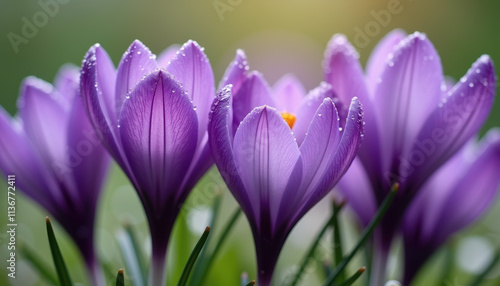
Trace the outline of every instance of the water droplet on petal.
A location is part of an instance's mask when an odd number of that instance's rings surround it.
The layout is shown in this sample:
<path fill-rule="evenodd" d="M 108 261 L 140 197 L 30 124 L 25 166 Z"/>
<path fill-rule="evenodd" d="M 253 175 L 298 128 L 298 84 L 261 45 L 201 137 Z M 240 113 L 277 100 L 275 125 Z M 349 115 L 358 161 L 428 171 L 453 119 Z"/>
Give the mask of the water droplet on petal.
<path fill-rule="evenodd" d="M 341 127 L 339 127 L 339 131 L 342 131 L 344 129 Z"/>
<path fill-rule="evenodd" d="M 474 85 L 471 81 L 471 83 L 469 83 L 469 87 L 472 88 L 474 87 Z"/>

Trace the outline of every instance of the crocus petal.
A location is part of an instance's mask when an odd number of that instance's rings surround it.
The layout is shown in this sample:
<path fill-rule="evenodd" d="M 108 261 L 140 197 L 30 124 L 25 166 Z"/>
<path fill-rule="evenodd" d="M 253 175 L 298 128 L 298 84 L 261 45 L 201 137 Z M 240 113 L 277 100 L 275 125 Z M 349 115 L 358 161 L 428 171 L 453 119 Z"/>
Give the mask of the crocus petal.
<path fill-rule="evenodd" d="M 385 66 L 381 76 L 381 81 L 376 88 L 374 104 L 378 114 L 379 123 L 381 127 L 379 131 L 382 145 L 383 171 L 394 169 L 395 160 L 410 149 L 418 133 L 428 117 L 437 106 L 440 100 L 440 90 L 443 79 L 440 60 L 432 44 L 425 35 L 417 32 L 409 36 L 398 45 Z"/>
<path fill-rule="evenodd" d="M 117 162 L 124 169 L 126 173 L 130 174 L 125 167 L 126 163 L 120 151 L 121 147 L 118 130 L 118 125 L 115 106 L 115 72 L 113 64 L 105 50 L 99 45 L 94 45 L 87 53 L 83 61 L 80 82 L 80 90 L 83 104 L 91 122 L 104 145 Z"/>
<path fill-rule="evenodd" d="M 480 151 L 471 150 L 474 144 L 469 144 L 442 166 L 422 188 L 410 206 L 405 216 L 404 225 L 405 259 L 405 279 L 409 284 L 423 264 L 434 252 L 443 243 L 455 232 L 465 227 L 475 220 L 488 209 L 497 194 L 500 181 L 498 174 L 500 167 L 500 133 L 498 129 L 489 132 L 482 141 Z"/>
<path fill-rule="evenodd" d="M 370 221 L 376 212 L 377 206 L 375 199 L 373 195 L 373 190 L 367 173 L 361 161 L 357 158 L 353 160 L 353 161 L 347 172 L 343 176 L 338 183 L 338 187 L 341 193 L 346 199 L 348 204 L 354 211 L 360 220 L 362 224 L 366 226 Z"/>
<path fill-rule="evenodd" d="M 290 74 L 284 76 L 276 82 L 273 88 L 273 94 L 274 100 L 276 104 L 276 108 L 280 111 L 285 111 L 293 113 L 297 110 L 305 98 L 306 92 L 303 86 L 299 80 L 294 76 Z"/>
<path fill-rule="evenodd" d="M 234 160 L 233 147 L 233 131 L 231 86 L 227 85 L 219 94 L 213 103 L 210 115 L 209 128 L 209 143 L 213 158 L 222 177 L 231 191 L 233 195 L 249 218 L 255 218 L 249 195 L 240 177 Z"/>
<path fill-rule="evenodd" d="M 376 46 L 370 56 L 367 62 L 366 67 L 366 80 L 367 86 L 369 91 L 372 96 L 378 83 L 377 81 L 381 76 L 385 66 L 386 66 L 388 60 L 388 56 L 392 53 L 399 42 L 403 40 L 407 36 L 404 31 L 399 29 L 395 29 L 387 34 Z"/>
<path fill-rule="evenodd" d="M 73 180 L 78 189 L 83 191 L 78 192 L 82 202 L 87 202 L 83 205 L 96 206 L 97 198 L 100 191 L 106 175 L 110 160 L 109 156 L 103 147 L 99 139 L 96 135 L 83 107 L 82 100 L 78 95 L 73 100 L 72 108 L 69 114 L 68 134 L 67 143 L 69 148 L 68 153 L 67 167 L 66 171 L 73 177 Z M 85 211 L 90 213 L 90 210 Z"/>
<path fill-rule="evenodd" d="M 62 162 L 65 160 L 64 155 L 67 149 L 65 139 L 67 135 L 67 118 L 63 108 L 51 95 L 53 92 L 52 86 L 48 83 L 34 77 L 29 77 L 22 83 L 21 97 L 19 98 L 18 105 L 20 116 L 23 121 L 24 127 L 26 133 L 42 156 L 48 166 L 52 166 L 53 161 Z"/>
<path fill-rule="evenodd" d="M 187 94 L 191 99 L 195 107 L 198 119 L 198 145 L 206 135 L 207 130 L 208 118 L 210 107 L 215 97 L 214 80 L 213 72 L 208 59 L 203 50 L 195 41 L 189 41 L 183 45 L 176 56 L 167 67 L 166 70 L 176 78 L 182 85 L 183 89 L 187 91 Z"/>
<path fill-rule="evenodd" d="M 325 98 L 332 98 L 332 99 L 336 105 L 336 108 L 342 106 L 339 101 L 332 89 L 331 85 L 323 82 L 320 85 L 320 86 L 309 92 L 302 104 L 297 111 L 296 121 L 293 127 L 293 131 L 296 139 L 299 146 L 303 143 L 311 123 L 318 109 L 323 102 Z"/>
<path fill-rule="evenodd" d="M 314 188 L 309 197 L 298 214 L 298 218 L 303 215 L 326 195 L 337 183 L 347 170 L 356 156 L 360 144 L 362 140 L 364 127 L 363 114 L 361 104 L 357 98 L 353 98 L 350 106 L 345 129 L 334 157 L 330 161 L 330 163 L 322 177 Z"/>
<path fill-rule="evenodd" d="M 282 195 L 294 167 L 300 155 L 299 150 L 289 126 L 275 109 L 265 106 L 254 109 L 251 113 L 246 116 L 236 132 L 234 139 L 234 156 L 237 169 L 246 188 L 250 193 L 250 198 L 256 214 L 260 215 L 259 221 L 275 221 Z"/>
<path fill-rule="evenodd" d="M 456 177 L 455 184 L 447 199 L 440 209 L 440 218 L 435 220 L 434 230 L 435 240 L 443 241 L 451 234 L 465 227 L 471 223 L 487 210 L 488 206 L 492 204 L 497 193 L 500 182 L 500 176 L 498 176 L 498 170 L 500 170 L 500 131 L 497 129 L 489 132 L 483 140 L 482 144 L 484 146 L 477 157 L 473 162 L 461 162 L 469 168 L 459 177 Z M 443 174 L 448 177 L 441 177 L 441 180 L 450 178 L 449 174 Z M 462 161 L 467 159 L 462 156 Z"/>
<path fill-rule="evenodd" d="M 170 61 L 174 59 L 177 53 L 181 47 L 180 45 L 174 44 L 165 49 L 161 54 L 157 57 L 158 67 L 163 68 L 165 68 L 169 65 Z"/>
<path fill-rule="evenodd" d="M 413 186 L 414 191 L 425 182 L 426 178 L 463 146 L 480 128 L 488 115 L 493 103 L 495 91 L 495 74 L 492 60 L 487 56 L 482 56 L 474 63 L 465 76 L 461 80 L 450 92 L 446 102 L 440 104 L 429 117 L 417 138 L 411 151 L 401 159 L 406 165 L 400 165 L 406 169 L 399 171 L 403 179 Z M 413 170 L 418 166 L 418 172 Z"/>
<path fill-rule="evenodd" d="M 126 97 L 144 76 L 154 71 L 157 67 L 157 63 L 155 57 L 147 47 L 143 43 L 138 40 L 135 40 L 123 55 L 117 70 L 115 94 L 115 103 L 116 113 L 118 117 L 120 113 L 124 100 L 125 102 Z"/>
<path fill-rule="evenodd" d="M 278 221 L 289 221 L 290 219 L 300 206 L 308 197 L 325 173 L 338 148 L 341 134 L 339 130 L 339 118 L 335 106 L 330 98 L 325 98 L 316 113 L 311 123 L 305 139 L 303 143 L 300 147 L 301 158 L 300 165 L 296 169 L 294 176 L 302 179 L 292 185 L 301 184 L 293 188 L 288 185 L 283 196 L 286 199 L 282 200 L 279 213 Z"/>
<path fill-rule="evenodd" d="M 381 166 L 379 165 L 380 161 L 380 147 L 377 117 L 373 105 L 373 99 L 369 94 L 366 86 L 362 68 L 359 62 L 359 55 L 344 35 L 339 34 L 333 36 L 325 53 L 326 56 L 324 64 L 325 74 L 325 79 L 332 87 L 334 91 L 344 105 L 343 110 L 339 110 L 339 116 L 344 119 L 347 115 L 347 109 L 353 97 L 357 97 L 363 106 L 364 116 L 366 124 L 365 142 L 359 151 L 359 156 L 366 167 L 371 180 L 375 182 L 380 176 Z M 345 125 L 340 125 L 343 129 Z"/>
<path fill-rule="evenodd" d="M 74 96 L 78 95 L 77 91 L 79 88 L 79 80 L 80 74 L 79 69 L 75 66 L 68 64 L 60 68 L 57 75 L 55 79 L 55 88 L 57 92 L 56 99 L 64 109 L 66 113 L 70 110 L 73 100 Z"/>
<path fill-rule="evenodd" d="M 232 86 L 232 95 L 236 94 L 239 90 L 244 81 L 246 80 L 249 68 L 246 55 L 242 49 L 238 49 L 235 56 L 234 60 L 229 64 L 221 81 L 219 84 L 219 90 L 222 90 L 226 85 L 231 84 Z"/>
<path fill-rule="evenodd" d="M 359 55 L 352 45 L 348 41 L 344 34 L 336 34 L 331 39 L 325 52 L 325 59 L 323 63 L 325 81 L 330 84 L 337 95 L 345 106 L 346 112 L 352 98 L 357 97 L 365 106 L 368 101 L 368 92 L 365 85 L 362 67 L 359 62 Z"/>
<path fill-rule="evenodd" d="M 233 103 L 233 120 L 236 128 L 242 120 L 256 107 L 266 105 L 271 106 L 275 106 L 275 103 L 271 96 L 270 88 L 268 84 L 260 73 L 256 72 L 251 72 L 247 79 L 242 85 L 238 91 L 238 92 L 234 94 Z"/>
<path fill-rule="evenodd" d="M 141 81 L 131 93 L 129 98 L 124 103 L 120 119 L 120 132 L 123 139 L 123 147 L 128 159 L 131 163 L 131 167 L 143 192 L 148 192 L 147 196 L 155 211 L 159 212 L 168 197 L 174 195 L 181 183 L 193 156 L 196 146 L 198 132 L 196 113 L 190 100 L 185 94 L 179 83 L 164 71 L 160 70 L 151 74 Z"/>
<path fill-rule="evenodd" d="M 0 148 L 3 152 L 0 152 L 0 168 L 5 175 L 16 175 L 17 178 L 22 178 L 22 180 L 17 180 L 16 183 L 20 189 L 51 212 L 55 210 L 54 206 L 58 203 L 63 203 L 62 199 L 59 195 L 59 192 L 51 192 L 55 189 L 50 187 L 45 183 L 50 177 L 41 159 L 28 140 L 29 140 L 22 130 L 17 122 L 11 121 L 10 117 L 6 111 L 0 106 Z"/>
<path fill-rule="evenodd" d="M 300 148 L 300 152 L 302 156 L 303 166 L 304 169 L 302 183 L 302 188 L 313 190 L 325 172 L 336 152 L 340 141 L 341 134 L 339 128 L 339 117 L 335 106 L 330 98 L 326 98 L 318 109 L 311 123 L 304 141 Z"/>

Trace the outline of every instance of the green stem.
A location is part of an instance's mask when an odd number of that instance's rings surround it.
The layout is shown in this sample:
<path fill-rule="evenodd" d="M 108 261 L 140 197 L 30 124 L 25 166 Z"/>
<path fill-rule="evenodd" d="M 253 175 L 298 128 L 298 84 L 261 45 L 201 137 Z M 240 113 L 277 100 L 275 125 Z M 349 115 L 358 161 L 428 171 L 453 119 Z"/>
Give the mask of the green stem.
<path fill-rule="evenodd" d="M 347 279 L 338 285 L 341 286 L 347 286 L 351 285 L 366 271 L 366 267 L 362 267 L 352 276 Z"/>
<path fill-rule="evenodd" d="M 341 236 L 340 231 L 340 223 L 338 217 L 339 216 L 333 216 L 333 241 L 334 261 L 334 265 L 335 267 L 339 265 L 343 258 L 343 249 Z M 334 201 L 333 203 L 333 207 L 334 213 L 338 213 L 345 203 L 345 202 L 338 203 Z M 343 281 L 345 278 L 345 272 L 341 270 L 338 277 L 338 281 Z"/>
<path fill-rule="evenodd" d="M 233 228 L 242 212 L 239 206 L 233 213 L 230 220 L 229 220 L 224 228 L 222 233 L 213 251 L 212 250 L 208 256 L 208 259 L 200 260 L 201 263 L 197 264 L 197 268 L 200 264 L 198 272 L 194 272 L 197 274 L 196 283 L 191 283 L 191 285 L 201 285 L 203 281 L 207 275 L 216 257 L 223 245 L 230 232 Z"/>
<path fill-rule="evenodd" d="M 384 200 L 374 216 L 367 227 L 364 229 L 360 239 L 354 248 L 349 255 L 342 260 L 339 264 L 332 272 L 327 279 L 324 284 L 325 286 L 330 285 L 334 285 L 334 283 L 337 278 L 357 252 L 367 241 L 371 236 L 373 232 L 380 222 L 383 216 L 384 216 L 395 197 L 398 189 L 399 189 L 399 184 L 395 183 L 392 187 L 390 192 Z"/>
<path fill-rule="evenodd" d="M 120 269 L 118 272 L 117 276 L 116 277 L 116 286 L 123 286 L 125 285 L 124 280 L 124 273 L 123 269 Z"/>
<path fill-rule="evenodd" d="M 210 226 L 209 228 L 208 225 L 203 234 L 193 250 L 186 264 L 178 283 L 178 286 L 185 286 L 187 283 L 189 276 L 190 273 L 195 263 L 198 256 L 206 242 L 207 239 L 210 231 Z"/>
<path fill-rule="evenodd" d="M 46 226 L 49 243 L 54 263 L 59 280 L 61 286 L 72 286 L 72 282 L 65 263 L 58 245 L 52 226 L 50 219 L 46 216 Z"/>

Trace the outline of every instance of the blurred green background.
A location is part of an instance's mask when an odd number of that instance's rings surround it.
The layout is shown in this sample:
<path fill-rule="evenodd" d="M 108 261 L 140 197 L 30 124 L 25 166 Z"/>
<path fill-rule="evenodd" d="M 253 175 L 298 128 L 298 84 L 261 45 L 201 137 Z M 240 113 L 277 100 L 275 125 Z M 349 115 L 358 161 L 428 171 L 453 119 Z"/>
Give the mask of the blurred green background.
<path fill-rule="evenodd" d="M 59 0 L 56 11 L 45 18 L 32 19 L 48 1 L 0 0 L 0 104 L 11 114 L 16 113 L 16 101 L 20 84 L 24 77 L 34 75 L 51 82 L 60 66 L 67 62 L 79 65 L 88 48 L 95 43 L 101 43 L 116 64 L 133 39 L 139 39 L 157 54 L 173 43 L 181 44 L 190 39 L 198 41 L 204 48 L 213 66 L 217 84 L 238 47 L 246 51 L 251 68 L 262 71 L 272 85 L 284 73 L 294 73 L 303 81 L 307 89 L 311 89 L 322 80 L 321 62 L 325 46 L 334 33 L 344 33 L 358 49 L 363 65 L 374 46 L 383 35 L 395 28 L 402 28 L 408 32 L 419 31 L 426 33 L 439 52 L 446 74 L 456 79 L 460 78 L 481 54 L 490 54 L 494 61 L 500 62 L 500 21 L 498 17 L 500 1 L 457 1 L 403 0 L 351 1 L 329 0 L 252 1 L 248 0 L 164 1 L 114 0 Z M 101 259 L 112 264 L 115 271 L 124 265 L 114 238 L 122 222 L 128 221 L 140 230 L 140 237 L 147 250 L 148 232 L 141 207 L 135 194 L 121 171 L 113 165 L 100 203 L 98 218 L 98 241 Z M 169 285 L 174 285 L 183 263 L 205 225 L 214 194 L 218 192 L 224 193 L 223 214 L 219 221 L 225 223 L 236 204 L 213 168 L 197 187 L 189 199 L 177 225 L 173 241 L 170 246 Z M 477 224 L 452 240 L 457 254 L 452 264 L 453 271 L 448 285 L 464 285 L 500 243 L 499 205 Z M 218 259 L 205 285 L 238 285 L 241 272 L 247 271 L 251 279 L 255 277 L 253 246 L 247 221 L 242 217 Z M 282 254 L 275 279 L 279 281 L 293 270 L 311 239 L 329 215 L 329 202 L 325 201 L 308 214 L 291 235 Z M 19 197 L 17 207 L 18 239 L 40 251 L 52 267 L 43 221 L 47 213 L 26 197 Z M 5 270 L 7 251 L 5 243 L 6 205 L 6 183 L 1 182 L 0 229 L 1 285 L 44 285 L 22 259 L 18 265 L 18 278 L 7 280 Z M 86 274 L 79 255 L 60 227 L 55 224 L 74 281 L 87 285 Z M 443 254 L 438 254 L 424 270 L 415 285 L 435 284 L 443 263 Z M 15 48 L 9 39 L 9 32 L 23 37 L 23 26 L 25 20 L 38 22 L 40 27 Z M 351 214 L 345 213 L 344 218 L 346 244 L 351 244 L 356 232 Z M 483 131 L 500 124 L 500 104 L 496 102 Z M 375 14 L 397 4 L 401 12 L 384 21 L 377 21 Z M 367 25 L 372 25 L 370 34 L 363 43 L 354 40 L 358 30 L 366 31 Z M 500 285 L 500 269 L 496 268 L 485 285 Z M 321 278 L 312 269 L 304 285 L 317 285 Z M 393 261 L 391 277 L 397 279 L 400 266 L 396 257 Z M 328 258 L 329 244 L 325 241 L 323 257 Z M 358 268 L 363 263 L 360 258 L 352 267 Z M 314 267 L 321 269 L 320 260 Z"/>

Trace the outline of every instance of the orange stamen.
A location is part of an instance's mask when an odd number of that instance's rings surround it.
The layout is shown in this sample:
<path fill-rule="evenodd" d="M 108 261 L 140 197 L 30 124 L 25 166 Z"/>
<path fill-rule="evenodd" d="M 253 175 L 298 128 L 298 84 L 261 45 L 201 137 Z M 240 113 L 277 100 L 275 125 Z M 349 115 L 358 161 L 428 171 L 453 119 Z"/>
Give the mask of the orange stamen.
<path fill-rule="evenodd" d="M 288 125 L 289 125 L 290 129 L 292 129 L 296 120 L 296 116 L 288 112 L 280 112 L 281 115 Z"/>

